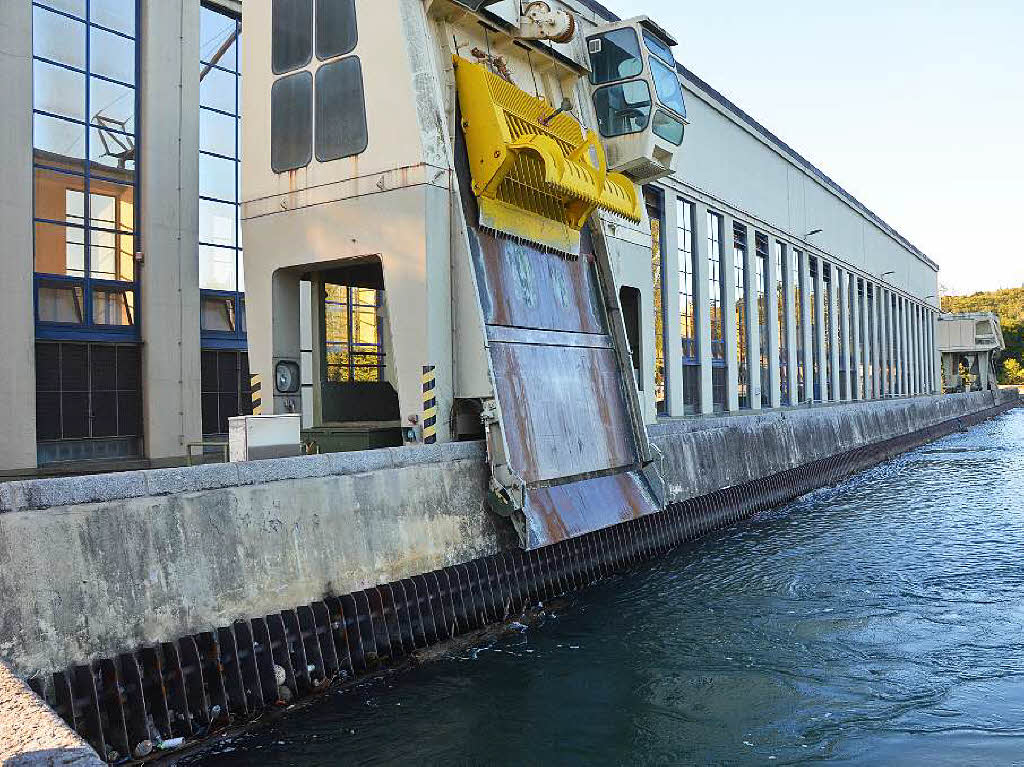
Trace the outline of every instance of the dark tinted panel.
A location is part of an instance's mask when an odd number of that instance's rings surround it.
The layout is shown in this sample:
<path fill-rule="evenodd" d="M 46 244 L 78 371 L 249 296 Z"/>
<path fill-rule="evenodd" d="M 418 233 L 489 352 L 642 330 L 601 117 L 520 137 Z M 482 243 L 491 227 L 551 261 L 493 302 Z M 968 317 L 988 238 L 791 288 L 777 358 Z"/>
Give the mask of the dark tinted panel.
<path fill-rule="evenodd" d="M 122 392 L 118 396 L 118 432 L 120 436 L 137 436 L 141 434 L 141 395 L 137 393 L 127 394 Z"/>
<path fill-rule="evenodd" d="M 53 440 L 60 439 L 60 394 L 53 391 L 41 391 L 36 394 L 36 422 L 37 440 Z"/>
<path fill-rule="evenodd" d="M 202 430 L 204 435 L 215 434 L 219 432 L 218 403 L 218 395 L 214 393 L 210 394 L 203 394 L 201 399 L 202 405 Z"/>
<path fill-rule="evenodd" d="M 62 344 L 61 350 L 62 388 L 66 391 L 72 390 L 84 392 L 88 390 L 88 347 L 83 344 Z"/>
<path fill-rule="evenodd" d="M 62 437 L 66 439 L 89 437 L 89 394 L 85 392 L 71 392 L 65 391 L 62 396 L 62 405 L 63 427 Z"/>
<path fill-rule="evenodd" d="M 203 351 L 201 354 L 201 387 L 203 392 L 217 391 L 217 352 L 211 351 Z"/>
<path fill-rule="evenodd" d="M 92 437 L 109 437 L 118 435 L 117 420 L 117 396 L 115 392 L 94 390 L 92 397 Z"/>
<path fill-rule="evenodd" d="M 238 392 L 237 352 L 225 352 L 218 355 L 218 389 L 222 392 Z"/>
<path fill-rule="evenodd" d="M 305 66 L 312 58 L 313 9 L 312 0 L 273 0 L 272 15 L 272 63 L 274 73 L 279 74 Z"/>
<path fill-rule="evenodd" d="M 36 384 L 37 392 L 48 391 L 59 391 L 60 387 L 59 352 L 59 345 L 46 343 L 36 345 Z"/>
<path fill-rule="evenodd" d="M 322 60 L 350 53 L 354 49 L 357 42 L 357 30 L 354 0 L 317 0 L 316 29 L 316 50 L 318 58 Z"/>
<path fill-rule="evenodd" d="M 280 173 L 304 167 L 312 160 L 312 75 L 306 71 L 277 80 L 272 87 L 271 122 L 271 164 L 274 172 Z"/>
<path fill-rule="evenodd" d="M 112 346 L 103 346 L 97 345 L 92 347 L 91 361 L 92 387 L 93 391 L 106 391 L 115 389 L 116 373 L 115 367 L 116 363 L 116 349 Z"/>
<path fill-rule="evenodd" d="M 117 350 L 117 388 L 121 391 L 140 391 L 140 348 L 135 346 L 120 346 Z"/>
<path fill-rule="evenodd" d="M 328 161 L 358 154 L 367 148 L 367 131 L 360 61 L 356 56 L 323 65 L 317 72 L 316 119 L 316 156 L 319 161 Z"/>

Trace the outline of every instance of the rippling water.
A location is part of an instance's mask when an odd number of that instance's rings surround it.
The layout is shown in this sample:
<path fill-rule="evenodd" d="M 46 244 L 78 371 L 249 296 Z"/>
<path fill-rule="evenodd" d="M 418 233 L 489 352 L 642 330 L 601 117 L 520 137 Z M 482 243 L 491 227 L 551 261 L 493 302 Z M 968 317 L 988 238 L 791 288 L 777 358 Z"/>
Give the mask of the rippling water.
<path fill-rule="evenodd" d="M 529 629 L 388 680 L 337 693 L 189 760 L 190 765 L 309 765 L 423 763 L 510 765 L 545 764 L 803 763 L 827 761 L 880 764 L 1024 764 L 1024 410 L 1017 410 L 963 434 L 951 436 L 828 489 L 678 550 L 649 565 L 590 588 Z"/>

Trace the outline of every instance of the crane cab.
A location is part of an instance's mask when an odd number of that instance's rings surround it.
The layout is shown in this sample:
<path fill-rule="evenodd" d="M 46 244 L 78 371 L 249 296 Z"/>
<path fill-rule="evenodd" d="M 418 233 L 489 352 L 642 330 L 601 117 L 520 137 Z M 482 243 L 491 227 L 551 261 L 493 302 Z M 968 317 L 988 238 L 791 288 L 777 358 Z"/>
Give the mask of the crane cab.
<path fill-rule="evenodd" d="M 606 151 L 609 169 L 623 173 L 640 185 L 674 173 L 673 161 L 682 143 L 687 122 L 684 99 L 671 49 L 677 41 L 645 15 L 599 28 L 597 32 L 586 37 L 591 69 L 590 86 L 600 134 Z"/>

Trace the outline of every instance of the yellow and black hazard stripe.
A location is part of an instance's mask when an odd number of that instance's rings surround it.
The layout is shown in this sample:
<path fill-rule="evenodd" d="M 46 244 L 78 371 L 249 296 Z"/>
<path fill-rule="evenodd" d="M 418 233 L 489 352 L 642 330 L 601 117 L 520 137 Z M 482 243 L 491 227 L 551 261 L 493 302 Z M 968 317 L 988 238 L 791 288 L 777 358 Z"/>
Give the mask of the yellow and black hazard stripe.
<path fill-rule="evenodd" d="M 423 407 L 423 440 L 426 445 L 436 443 L 437 406 L 435 394 L 435 365 L 424 365 L 422 377 Z"/>
<path fill-rule="evenodd" d="M 262 402 L 262 380 L 260 374 L 250 374 L 250 388 L 252 408 L 252 415 L 262 415 L 263 411 Z"/>

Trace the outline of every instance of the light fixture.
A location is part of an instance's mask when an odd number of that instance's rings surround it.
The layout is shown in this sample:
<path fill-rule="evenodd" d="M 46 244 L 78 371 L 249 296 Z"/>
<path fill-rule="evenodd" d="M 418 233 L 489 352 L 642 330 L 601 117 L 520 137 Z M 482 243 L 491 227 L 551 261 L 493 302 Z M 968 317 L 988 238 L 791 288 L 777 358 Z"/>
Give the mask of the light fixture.
<path fill-rule="evenodd" d="M 894 270 L 889 270 L 891 271 L 887 271 L 880 274 L 880 278 L 883 278 L 889 275 L 893 275 L 895 273 Z"/>
<path fill-rule="evenodd" d="M 292 361 L 284 360 L 277 363 L 275 370 L 275 387 L 278 393 L 285 394 L 291 394 L 298 391 L 301 384 L 300 369 L 298 363 Z"/>
<path fill-rule="evenodd" d="M 806 237 L 804 238 L 816 235 L 822 233 L 823 230 L 819 228 L 815 228 L 803 236 Z"/>

